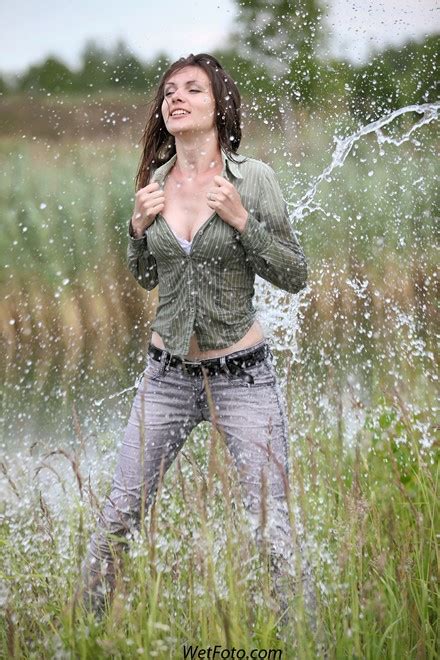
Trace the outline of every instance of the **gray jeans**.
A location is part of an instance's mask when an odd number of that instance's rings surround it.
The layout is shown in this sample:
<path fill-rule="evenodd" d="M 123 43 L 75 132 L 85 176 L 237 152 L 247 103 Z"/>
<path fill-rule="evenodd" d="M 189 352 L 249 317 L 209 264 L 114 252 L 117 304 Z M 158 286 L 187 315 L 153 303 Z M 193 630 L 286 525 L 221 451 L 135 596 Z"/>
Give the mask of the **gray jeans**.
<path fill-rule="evenodd" d="M 256 543 L 260 545 L 263 538 L 261 520 L 262 504 L 266 510 L 265 535 L 275 573 L 285 574 L 292 561 L 292 537 L 286 495 L 288 480 L 288 436 L 287 419 L 279 383 L 268 343 L 266 338 L 251 348 L 233 352 L 229 356 L 240 356 L 263 345 L 267 346 L 265 360 L 244 369 L 255 378 L 252 385 L 235 374 L 199 375 L 190 374 L 179 366 L 168 367 L 150 357 L 136 393 L 118 457 L 109 497 L 104 508 L 102 519 L 92 536 L 82 568 L 84 583 L 84 604 L 98 612 L 104 608 L 104 593 L 111 597 L 115 581 L 115 566 L 113 555 L 118 544 L 108 538 L 107 533 L 121 537 L 130 530 L 139 529 L 142 514 L 147 512 L 155 497 L 161 472 L 165 474 L 193 429 L 202 421 L 210 421 L 223 437 L 237 469 L 244 503 Z"/>

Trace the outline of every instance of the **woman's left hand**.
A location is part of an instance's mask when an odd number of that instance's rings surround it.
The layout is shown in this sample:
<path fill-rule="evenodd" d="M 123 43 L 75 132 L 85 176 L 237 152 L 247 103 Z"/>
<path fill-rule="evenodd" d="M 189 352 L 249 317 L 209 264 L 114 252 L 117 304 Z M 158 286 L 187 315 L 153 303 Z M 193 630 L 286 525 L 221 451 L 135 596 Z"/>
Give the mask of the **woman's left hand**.
<path fill-rule="evenodd" d="M 220 176 L 215 176 L 213 180 L 214 184 L 207 194 L 207 205 L 211 208 L 226 222 L 239 231 L 243 231 L 247 221 L 248 213 L 241 203 L 240 195 L 232 183 L 226 179 Z"/>

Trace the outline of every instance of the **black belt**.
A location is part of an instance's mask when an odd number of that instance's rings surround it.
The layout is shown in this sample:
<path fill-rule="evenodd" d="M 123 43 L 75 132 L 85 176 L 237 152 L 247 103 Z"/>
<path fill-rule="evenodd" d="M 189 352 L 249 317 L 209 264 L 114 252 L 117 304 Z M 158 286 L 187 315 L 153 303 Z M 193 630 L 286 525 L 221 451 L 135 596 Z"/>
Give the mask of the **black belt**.
<path fill-rule="evenodd" d="M 172 354 L 168 351 L 159 348 L 150 343 L 148 347 L 148 353 L 155 361 L 164 361 L 165 367 L 172 367 L 179 366 L 190 374 L 199 375 L 203 375 L 202 368 L 203 366 L 210 375 L 215 375 L 221 372 L 236 375 L 243 378 L 248 383 L 253 384 L 254 380 L 253 376 L 245 371 L 244 367 L 248 367 L 264 360 L 271 352 L 268 342 L 256 349 L 251 349 L 239 356 L 235 357 L 225 356 L 197 361 L 191 361 Z M 164 353 L 165 357 L 161 358 Z"/>

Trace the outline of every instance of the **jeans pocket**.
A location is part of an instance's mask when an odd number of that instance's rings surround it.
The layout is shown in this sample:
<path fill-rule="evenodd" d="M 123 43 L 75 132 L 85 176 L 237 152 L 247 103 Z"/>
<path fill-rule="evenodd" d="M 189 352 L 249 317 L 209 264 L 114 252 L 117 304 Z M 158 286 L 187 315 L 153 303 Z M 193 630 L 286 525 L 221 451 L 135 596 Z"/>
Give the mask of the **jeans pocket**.
<path fill-rule="evenodd" d="M 164 372 L 164 366 L 162 362 L 155 360 L 148 354 L 147 360 L 147 364 L 144 373 L 146 377 L 150 380 L 155 380 L 159 379 L 163 376 Z"/>
<path fill-rule="evenodd" d="M 276 375 L 273 367 L 267 356 L 263 361 L 258 362 L 254 365 L 242 367 L 245 372 L 253 377 L 253 383 L 249 383 L 240 373 L 233 373 L 230 377 L 231 384 L 238 387 L 245 387 L 251 389 L 261 387 L 272 387 L 276 381 Z"/>

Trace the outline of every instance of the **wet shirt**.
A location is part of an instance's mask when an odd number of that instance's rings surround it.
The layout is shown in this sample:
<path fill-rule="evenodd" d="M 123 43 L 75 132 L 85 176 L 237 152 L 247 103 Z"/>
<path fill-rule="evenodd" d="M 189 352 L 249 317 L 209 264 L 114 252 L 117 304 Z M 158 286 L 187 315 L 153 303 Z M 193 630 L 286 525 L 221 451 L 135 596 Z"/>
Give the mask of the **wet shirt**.
<path fill-rule="evenodd" d="M 144 289 L 151 290 L 159 285 L 158 305 L 151 329 L 159 333 L 168 351 L 183 356 L 188 354 L 191 336 L 195 333 L 200 350 L 224 349 L 242 338 L 254 323 L 256 312 L 253 303 L 255 274 L 287 292 L 297 293 L 307 285 L 307 264 L 304 254 L 289 220 L 287 207 L 273 169 L 262 161 L 234 154 L 235 161 L 222 150 L 223 167 L 222 176 L 233 183 L 240 195 L 243 206 L 249 213 L 243 233 L 238 231 L 214 213 L 207 219 L 194 236 L 190 246 L 183 246 L 163 216 L 159 213 L 142 238 L 134 238 L 129 224 L 127 256 L 129 270 Z M 155 170 L 151 182 L 156 181 L 163 187 L 165 179 L 176 160 L 175 156 Z"/>
<path fill-rule="evenodd" d="M 189 241 L 177 235 L 173 230 L 174 235 L 176 236 L 177 240 L 183 248 L 188 255 L 190 251 L 192 246 L 192 241 Z"/>

